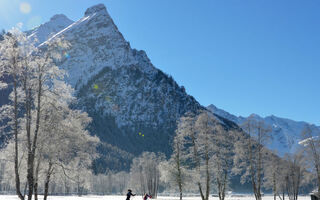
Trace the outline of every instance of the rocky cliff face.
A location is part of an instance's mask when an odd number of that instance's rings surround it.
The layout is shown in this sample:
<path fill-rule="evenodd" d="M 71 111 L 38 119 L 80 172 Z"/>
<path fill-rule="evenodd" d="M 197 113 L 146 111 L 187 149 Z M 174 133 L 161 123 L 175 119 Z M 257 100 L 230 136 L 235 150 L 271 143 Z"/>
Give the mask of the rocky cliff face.
<path fill-rule="evenodd" d="M 129 43 L 124 38 L 109 15 L 104 5 L 100 4 L 86 10 L 84 17 L 74 22 L 61 15 L 54 16 L 50 21 L 31 31 L 27 32 L 30 38 L 37 37 L 39 46 L 44 45 L 57 37 L 62 37 L 70 42 L 71 48 L 64 52 L 64 60 L 58 65 L 67 71 L 69 75 L 65 80 L 76 89 L 76 94 L 79 100 L 76 107 L 85 110 L 93 119 L 90 129 L 91 133 L 98 135 L 102 141 L 108 143 L 133 155 L 137 155 L 144 151 L 161 151 L 168 155 L 171 151 L 170 143 L 176 126 L 176 120 L 187 111 L 196 111 L 204 108 L 169 76 L 153 66 L 151 62 L 144 51 L 140 51 L 131 48 Z M 102 147 L 101 152 L 108 153 Z"/>

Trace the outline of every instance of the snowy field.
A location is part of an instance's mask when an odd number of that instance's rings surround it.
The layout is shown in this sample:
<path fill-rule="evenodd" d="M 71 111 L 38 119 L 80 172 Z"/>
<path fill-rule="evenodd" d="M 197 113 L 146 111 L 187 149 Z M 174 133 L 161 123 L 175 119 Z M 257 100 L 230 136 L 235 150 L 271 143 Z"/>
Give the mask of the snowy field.
<path fill-rule="evenodd" d="M 88 195 L 90 196 L 84 196 L 80 197 L 76 196 L 50 196 L 49 195 L 48 200 L 124 200 L 127 198 L 124 196 L 94 196 Z M 225 199 L 228 200 L 255 200 L 253 196 L 240 196 L 242 197 L 234 196 L 229 196 Z M 0 200 L 19 200 L 17 196 L 9 195 L 0 195 Z M 161 200 L 177 200 L 180 198 L 178 197 L 168 197 L 160 196 L 156 199 Z M 184 200 L 201 200 L 201 198 L 199 197 L 185 197 Z M 298 200 L 311 200 L 310 196 L 299 196 Z M 261 199 L 266 200 L 273 200 L 273 196 L 265 196 Z M 136 196 L 130 199 L 134 200 L 142 200 L 142 197 L 141 197 Z M 213 200 L 217 200 L 220 198 L 216 197 L 212 197 L 209 199 Z M 43 199 L 41 195 L 39 199 L 39 200 Z"/>

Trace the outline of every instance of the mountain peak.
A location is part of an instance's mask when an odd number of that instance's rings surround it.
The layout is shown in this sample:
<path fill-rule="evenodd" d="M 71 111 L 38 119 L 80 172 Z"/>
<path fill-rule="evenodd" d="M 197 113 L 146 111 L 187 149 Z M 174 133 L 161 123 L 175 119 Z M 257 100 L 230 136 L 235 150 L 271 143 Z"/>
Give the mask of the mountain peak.
<path fill-rule="evenodd" d="M 207 105 L 208 108 L 217 109 L 217 107 L 215 105 L 211 104 L 208 106 Z"/>
<path fill-rule="evenodd" d="M 214 105 L 213 104 L 209 104 L 211 105 L 207 106 L 207 109 L 213 113 L 231 121 L 235 123 L 239 123 L 239 121 L 237 117 L 233 115 L 228 112 L 224 111 L 225 110 L 220 109 Z"/>
<path fill-rule="evenodd" d="M 61 20 L 70 21 L 71 21 L 68 17 L 63 14 L 57 14 L 53 16 L 50 18 L 50 21 L 61 21 L 59 20 L 63 21 Z"/>
<path fill-rule="evenodd" d="M 257 114 L 253 113 L 251 115 L 250 114 L 248 118 L 250 118 L 256 120 L 262 120 L 263 118 Z"/>
<path fill-rule="evenodd" d="M 45 41 L 52 35 L 57 33 L 67 27 L 74 22 L 71 20 L 66 16 L 62 14 L 57 14 L 53 16 L 52 16 L 49 21 L 29 31 L 26 31 L 26 35 L 27 34 L 29 39 L 34 40 L 36 39 L 38 41 L 37 44 L 40 44 Z"/>
<path fill-rule="evenodd" d="M 104 4 L 99 4 L 94 6 L 93 6 L 89 8 L 85 11 L 85 16 L 88 16 L 95 13 L 102 12 L 107 12 L 106 8 Z"/>

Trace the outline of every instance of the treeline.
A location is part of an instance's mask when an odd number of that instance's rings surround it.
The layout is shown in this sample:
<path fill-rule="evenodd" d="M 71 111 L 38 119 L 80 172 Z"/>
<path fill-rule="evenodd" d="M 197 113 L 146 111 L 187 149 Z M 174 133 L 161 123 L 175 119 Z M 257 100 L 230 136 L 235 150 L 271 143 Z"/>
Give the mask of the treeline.
<path fill-rule="evenodd" d="M 183 195 L 198 194 L 205 200 L 212 194 L 216 194 L 221 200 L 225 199 L 227 191 L 231 190 L 230 185 L 234 176 L 240 176 L 242 181 L 237 184 L 249 183 L 257 200 L 262 199 L 262 191 L 271 191 L 275 198 L 296 200 L 301 193 L 309 193 L 312 189 L 318 187 L 315 155 L 318 155 L 319 140 L 312 135 L 311 129 L 306 128 L 303 133 L 305 139 L 301 149 L 293 155 L 286 154 L 282 159 L 273 152 L 264 147 L 271 140 L 270 129 L 261 122 L 250 119 L 242 125 L 242 129 L 228 130 L 217 117 L 206 111 L 202 111 L 197 115 L 190 113 L 180 119 L 174 140 L 172 144 L 173 152 L 172 157 L 166 158 L 162 153 L 146 152 L 133 159 L 129 172 L 123 171 L 118 172 L 108 171 L 102 174 L 93 174 L 89 168 L 78 168 L 73 163 L 70 167 L 68 172 L 57 168 L 50 181 L 49 193 L 66 195 L 75 194 L 81 195 L 86 194 L 97 194 L 101 195 L 114 194 L 124 195 L 129 188 L 139 195 L 149 192 L 155 199 L 159 193 L 166 194 L 179 194 L 182 200 Z M 7 172 L 9 163 L 1 160 L 1 191 L 14 191 L 13 172 Z M 38 194 L 43 194 L 45 188 L 41 185 L 38 189 Z M 22 179 L 22 183 L 26 183 L 26 179 Z"/>
<path fill-rule="evenodd" d="M 313 189 L 319 192 L 320 175 L 319 171 L 320 141 L 320 132 L 313 133 L 310 127 L 306 127 L 301 134 L 304 139 L 301 143 L 301 148 L 297 150 L 294 154 L 287 154 L 283 157 L 278 157 L 277 152 L 273 152 L 266 148 L 267 144 L 272 141 L 271 127 L 266 126 L 264 122 L 251 117 L 241 125 L 240 129 L 228 129 L 221 120 L 208 111 L 201 111 L 196 115 L 190 112 L 180 119 L 174 140 L 173 146 L 174 152 L 169 161 L 169 170 L 171 181 L 179 190 L 181 200 L 183 192 L 189 191 L 183 185 L 192 183 L 198 188 L 198 192 L 203 200 L 208 200 L 211 193 L 216 193 L 220 200 L 224 200 L 226 195 L 226 190 L 233 190 L 230 187 L 230 180 L 235 176 L 240 176 L 241 180 L 239 184 L 250 183 L 254 195 L 256 200 L 262 200 L 262 190 L 271 190 L 274 196 L 274 199 L 279 198 L 284 200 L 286 196 L 291 200 L 297 200 L 300 193 L 309 193 Z"/>
<path fill-rule="evenodd" d="M 176 189 L 175 185 L 168 182 L 166 170 L 167 170 L 167 163 L 163 154 L 156 154 L 152 152 L 144 152 L 141 156 L 134 158 L 129 172 L 125 171 L 116 172 L 112 171 L 107 171 L 103 174 L 93 174 L 91 168 L 77 168 L 75 163 L 72 163 L 69 167 L 61 168 L 57 168 L 53 174 L 50 180 L 49 194 L 64 195 L 82 195 L 89 194 L 108 195 L 115 194 L 124 195 L 129 187 L 140 196 L 146 193 L 152 194 L 154 198 L 159 193 L 176 193 Z M 13 167 L 13 163 L 5 160 L 0 160 L 0 190 L 2 193 L 15 194 L 15 185 Z M 41 183 L 38 188 L 38 194 L 44 194 L 45 188 Z M 24 189 L 28 181 L 24 178 L 20 180 Z M 189 189 L 190 193 L 197 190 L 192 189 L 193 185 L 190 185 Z M 39 180 L 44 180 L 43 173 L 39 178 Z"/>

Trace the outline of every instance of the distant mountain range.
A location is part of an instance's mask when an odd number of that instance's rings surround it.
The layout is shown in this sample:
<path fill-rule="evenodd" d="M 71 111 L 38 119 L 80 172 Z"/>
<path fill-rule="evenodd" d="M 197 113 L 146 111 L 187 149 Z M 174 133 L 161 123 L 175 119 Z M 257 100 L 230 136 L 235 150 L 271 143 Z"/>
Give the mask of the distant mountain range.
<path fill-rule="evenodd" d="M 206 108 L 214 113 L 235 123 L 240 126 L 246 121 L 249 117 L 257 121 L 263 121 L 265 125 L 271 127 L 271 134 L 272 138 L 268 145 L 269 149 L 277 151 L 278 154 L 282 156 L 286 153 L 294 153 L 300 145 L 298 143 L 302 140 L 301 133 L 306 126 L 309 126 L 312 130 L 315 135 L 320 129 L 318 126 L 302 121 L 300 122 L 288 119 L 278 117 L 273 115 L 269 116 L 263 118 L 256 114 L 252 114 L 248 117 L 237 116 L 233 115 L 228 112 L 218 108 L 214 105 L 210 105 Z"/>

